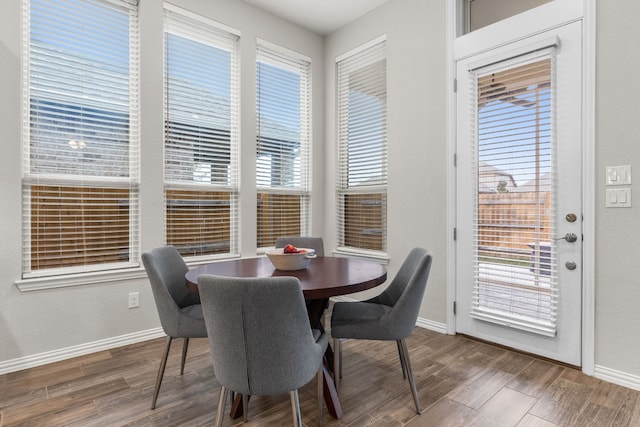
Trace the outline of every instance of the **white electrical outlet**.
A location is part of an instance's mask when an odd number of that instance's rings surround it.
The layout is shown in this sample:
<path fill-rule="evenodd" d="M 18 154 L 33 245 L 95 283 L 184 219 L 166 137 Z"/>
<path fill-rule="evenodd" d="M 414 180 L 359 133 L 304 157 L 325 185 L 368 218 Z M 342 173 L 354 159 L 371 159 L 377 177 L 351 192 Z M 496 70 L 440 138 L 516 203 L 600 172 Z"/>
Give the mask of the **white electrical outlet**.
<path fill-rule="evenodd" d="M 129 293 L 128 301 L 128 305 L 129 309 L 135 308 L 139 307 L 139 292 L 133 292 Z"/>

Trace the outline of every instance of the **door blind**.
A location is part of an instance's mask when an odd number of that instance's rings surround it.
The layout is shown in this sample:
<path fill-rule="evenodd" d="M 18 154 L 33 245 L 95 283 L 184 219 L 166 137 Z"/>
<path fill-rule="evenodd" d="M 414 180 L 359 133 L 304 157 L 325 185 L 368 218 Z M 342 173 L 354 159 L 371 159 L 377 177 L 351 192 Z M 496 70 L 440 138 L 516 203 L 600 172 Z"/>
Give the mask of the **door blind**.
<path fill-rule="evenodd" d="M 138 33 L 137 0 L 103 0 L 70 1 L 23 0 L 24 31 L 23 104 L 25 108 L 23 125 L 23 278 L 136 266 L 139 251 L 138 202 L 139 101 L 138 96 Z"/>
<path fill-rule="evenodd" d="M 555 228 L 555 176 L 553 124 L 554 89 L 554 48 L 548 48 L 472 71 L 472 81 L 475 86 L 472 91 L 476 108 L 476 142 L 474 146 L 475 169 L 474 174 L 477 178 L 474 233 L 475 281 L 471 317 L 549 336 L 555 336 L 558 300 L 556 261 L 556 246 L 553 239 Z"/>
<path fill-rule="evenodd" d="M 386 252 L 387 154 L 387 95 L 386 72 L 386 38 L 375 42 L 355 53 L 344 56 L 337 61 L 338 109 L 338 148 L 337 195 L 338 245 L 347 251 L 366 252 Z"/>
<path fill-rule="evenodd" d="M 238 35 L 221 28 L 217 23 L 168 5 L 165 9 L 164 102 L 165 109 L 164 166 L 166 214 L 166 243 L 176 247 L 183 256 L 209 256 L 217 254 L 236 254 L 238 250 L 238 118 Z"/>
<path fill-rule="evenodd" d="M 310 174 L 311 154 L 310 146 L 311 114 L 311 65 L 309 59 L 259 40 L 257 52 L 256 100 L 257 130 L 256 174 L 257 184 L 257 244 L 258 248 L 274 246 L 278 236 L 309 235 Z"/>

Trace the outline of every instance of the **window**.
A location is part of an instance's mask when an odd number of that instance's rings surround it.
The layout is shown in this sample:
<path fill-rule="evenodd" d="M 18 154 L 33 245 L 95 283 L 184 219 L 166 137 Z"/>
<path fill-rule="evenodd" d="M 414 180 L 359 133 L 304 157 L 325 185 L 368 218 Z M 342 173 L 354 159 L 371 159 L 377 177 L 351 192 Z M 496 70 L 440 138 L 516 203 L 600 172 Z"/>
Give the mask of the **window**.
<path fill-rule="evenodd" d="M 257 244 L 258 248 L 274 246 L 277 237 L 288 235 L 307 235 L 309 230 L 310 178 L 310 64 L 309 60 L 264 42 L 259 42 L 257 54 L 257 151 L 256 155 L 257 183 Z"/>
<path fill-rule="evenodd" d="M 506 19 L 549 2 L 553 0 L 524 0 L 519 1 L 503 0 L 465 0 L 463 6 L 463 11 L 466 25 L 465 34 Z"/>
<path fill-rule="evenodd" d="M 477 69 L 472 72 L 473 90 L 477 128 L 475 139 L 477 189 L 475 196 L 474 255 L 475 279 L 471 317 L 498 323 L 549 336 L 555 336 L 558 299 L 558 283 L 556 267 L 556 245 L 552 238 L 555 226 L 554 215 L 555 208 L 554 151 L 553 146 L 554 48 L 549 48 Z"/>
<path fill-rule="evenodd" d="M 386 39 L 375 40 L 351 53 L 344 55 L 337 60 L 338 146 L 337 193 L 338 246 L 345 250 L 386 252 L 387 171 L 387 116 L 386 85 Z"/>
<path fill-rule="evenodd" d="M 165 86 L 164 101 L 165 111 L 164 162 L 166 217 L 166 243 L 175 246 L 183 256 L 206 256 L 238 253 L 238 174 L 237 170 L 238 132 L 238 36 L 212 21 L 166 4 L 165 9 Z"/>
<path fill-rule="evenodd" d="M 138 58 L 137 9 L 135 0 L 24 0 L 24 25 L 27 30 L 24 40 L 25 63 L 23 69 L 23 103 L 26 113 L 23 117 L 23 278 L 112 269 L 137 265 L 139 249 L 138 214 Z"/>

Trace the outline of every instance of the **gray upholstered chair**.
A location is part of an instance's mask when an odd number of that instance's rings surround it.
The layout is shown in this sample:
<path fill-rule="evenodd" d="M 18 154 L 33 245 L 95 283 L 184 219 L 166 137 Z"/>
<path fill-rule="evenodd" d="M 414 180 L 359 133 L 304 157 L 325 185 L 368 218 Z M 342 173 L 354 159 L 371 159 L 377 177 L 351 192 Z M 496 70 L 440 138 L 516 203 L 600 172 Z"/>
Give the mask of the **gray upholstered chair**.
<path fill-rule="evenodd" d="M 294 277 L 236 278 L 202 275 L 197 279 L 211 348 L 215 377 L 222 384 L 215 425 L 221 426 L 228 391 L 243 394 L 245 421 L 247 417 L 246 395 L 268 395 L 290 393 L 295 426 L 302 426 L 298 395 L 298 389 L 310 382 L 317 373 L 319 423 L 322 424 L 323 385 L 322 361 L 328 342 L 327 336 L 310 328 L 302 291 L 298 279 Z"/>
<path fill-rule="evenodd" d="M 292 244 L 297 247 L 313 249 L 315 250 L 315 254 L 319 256 L 324 256 L 324 248 L 323 239 L 320 237 L 312 237 L 290 236 L 283 237 L 276 238 L 275 248 L 283 248 L 287 244 Z"/>
<path fill-rule="evenodd" d="M 405 339 L 410 336 L 415 326 L 419 310 L 427 282 L 433 258 L 423 248 L 413 248 L 389 286 L 379 295 L 371 299 L 360 302 L 338 302 L 334 304 L 331 320 L 331 334 L 334 338 L 334 376 L 337 390 L 340 382 L 341 339 L 388 340 L 396 340 L 402 369 L 403 377 L 408 377 L 417 413 L 421 414 L 421 409 L 410 362 L 409 354 Z"/>
<path fill-rule="evenodd" d="M 151 409 L 155 409 L 157 399 L 164 373 L 171 344 L 174 338 L 184 338 L 180 374 L 183 374 L 189 338 L 205 338 L 207 334 L 199 298 L 197 294 L 188 290 L 185 283 L 185 273 L 189 270 L 182 257 L 175 247 L 167 246 L 154 249 L 142 254 L 142 260 L 150 281 L 151 286 L 162 328 L 167 335 L 164 351 L 158 371 L 152 402 Z"/>

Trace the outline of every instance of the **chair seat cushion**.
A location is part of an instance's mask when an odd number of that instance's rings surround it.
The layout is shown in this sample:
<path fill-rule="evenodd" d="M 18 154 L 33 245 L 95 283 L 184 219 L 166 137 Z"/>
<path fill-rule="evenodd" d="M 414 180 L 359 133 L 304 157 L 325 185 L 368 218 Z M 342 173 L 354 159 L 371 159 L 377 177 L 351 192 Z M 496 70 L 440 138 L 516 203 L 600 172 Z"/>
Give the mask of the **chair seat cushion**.
<path fill-rule="evenodd" d="M 203 314 L 202 308 L 201 304 L 195 304 L 180 309 L 180 310 L 183 314 L 187 316 L 195 319 L 202 320 L 204 319 Z"/>
<path fill-rule="evenodd" d="M 194 304 L 180 309 L 181 314 L 183 315 L 179 320 L 176 337 L 202 338 L 207 337 L 207 332 L 201 304 Z"/>
<path fill-rule="evenodd" d="M 386 315 L 391 311 L 391 307 L 380 304 L 361 302 L 338 302 L 334 304 L 331 320 L 331 335 L 335 338 L 369 339 L 374 340 L 394 340 L 398 338 L 388 336 L 388 330 L 385 326 Z"/>

